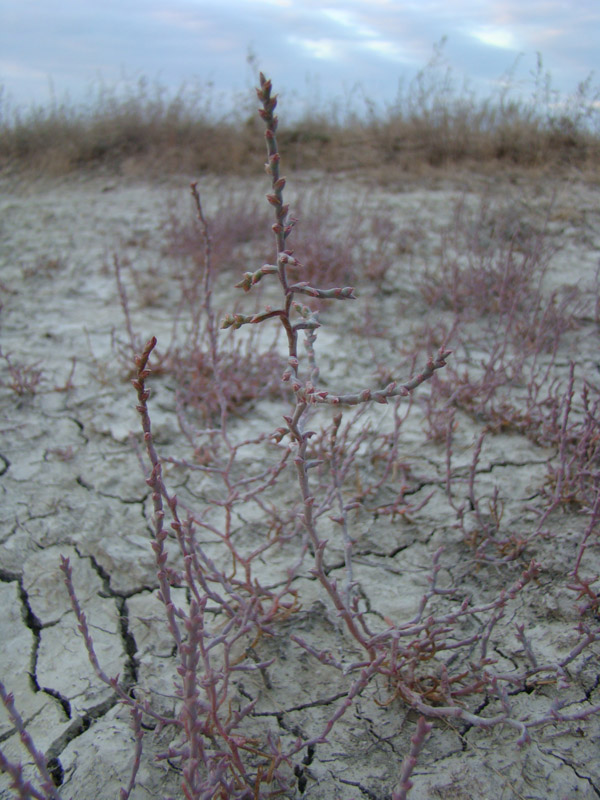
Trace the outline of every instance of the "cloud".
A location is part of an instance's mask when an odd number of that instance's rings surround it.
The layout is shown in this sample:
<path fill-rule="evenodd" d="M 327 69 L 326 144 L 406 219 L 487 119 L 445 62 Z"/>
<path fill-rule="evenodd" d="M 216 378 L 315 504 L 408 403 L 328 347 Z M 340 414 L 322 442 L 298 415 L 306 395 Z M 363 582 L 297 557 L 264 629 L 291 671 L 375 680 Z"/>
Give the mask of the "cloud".
<path fill-rule="evenodd" d="M 565 85 L 575 86 L 591 69 L 600 67 L 600 7 L 597 0 L 579 0 L 575 14 L 560 0 L 452 0 L 282 0 L 102 0 L 61 0 L 60 4 L 41 0 L 0 0 L 0 50 L 5 64 L 0 63 L 0 81 L 17 97 L 41 102 L 48 94 L 48 78 L 52 78 L 59 94 L 64 91 L 79 92 L 85 98 L 85 88 L 100 75 L 109 83 L 125 73 L 164 81 L 168 88 L 177 89 L 186 81 L 211 80 L 219 92 L 248 90 L 249 78 L 246 56 L 251 49 L 260 68 L 269 73 L 283 92 L 306 93 L 306 81 L 318 81 L 323 97 L 343 94 L 348 87 L 360 81 L 383 100 L 393 99 L 400 79 L 408 80 L 431 60 L 434 44 L 448 35 L 443 54 L 444 63 L 472 78 L 483 90 L 511 66 L 513 53 L 524 52 L 523 67 L 526 73 L 537 49 L 543 53 L 545 65 Z"/>
<path fill-rule="evenodd" d="M 341 48 L 338 42 L 328 38 L 314 39 L 294 37 L 288 37 L 290 42 L 293 46 L 303 48 L 312 57 L 321 60 L 328 60 L 332 61 L 338 59 L 342 56 Z"/>
<path fill-rule="evenodd" d="M 510 29 L 489 26 L 471 31 L 470 35 L 484 44 L 498 48 L 512 50 L 518 50 L 519 46 L 517 37 Z"/>
<path fill-rule="evenodd" d="M 207 19 L 186 9 L 166 8 L 159 8 L 150 12 L 150 16 L 159 24 L 178 29 L 182 31 L 199 34 L 206 33 L 209 27 Z"/>
<path fill-rule="evenodd" d="M 398 44 L 394 42 L 381 39 L 376 39 L 376 40 L 365 42 L 363 47 L 384 58 L 392 61 L 405 62 L 407 61 L 406 54 L 402 47 Z"/>
<path fill-rule="evenodd" d="M 346 10 L 328 8 L 321 11 L 323 15 L 331 20 L 343 29 L 345 29 L 355 37 L 368 38 L 377 37 L 377 33 L 371 27 L 364 25 L 357 19 L 355 14 Z"/>

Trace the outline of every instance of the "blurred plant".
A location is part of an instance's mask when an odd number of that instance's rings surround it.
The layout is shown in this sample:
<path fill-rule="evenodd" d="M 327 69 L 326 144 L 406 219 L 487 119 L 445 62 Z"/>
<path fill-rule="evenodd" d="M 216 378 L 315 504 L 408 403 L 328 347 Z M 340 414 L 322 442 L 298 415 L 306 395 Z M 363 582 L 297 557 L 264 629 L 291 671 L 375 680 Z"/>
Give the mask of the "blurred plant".
<path fill-rule="evenodd" d="M 42 370 L 38 368 L 38 364 L 32 364 L 28 365 L 16 362 L 11 358 L 10 354 L 2 352 L 0 347 L 0 359 L 4 362 L 8 375 L 8 381 L 6 382 L 0 379 L 1 382 L 6 385 L 17 395 L 22 398 L 35 395 L 42 380 L 43 376 Z"/>
<path fill-rule="evenodd" d="M 544 221 L 538 229 L 520 219 L 517 225 L 512 215 L 485 202 L 472 215 L 462 201 L 456 208 L 452 222 L 443 232 L 438 269 L 427 268 L 416 283 L 427 305 L 443 313 L 451 310 L 453 321 L 434 335 L 453 339 L 455 357 L 443 376 L 433 376 L 430 396 L 424 398 L 431 431 L 440 441 L 444 436 L 434 418 L 454 408 L 462 409 L 477 420 L 484 419 L 491 430 L 502 431 L 513 430 L 522 433 L 538 444 L 551 445 L 556 441 L 556 421 L 564 388 L 553 375 L 558 349 L 566 334 L 577 330 L 580 319 L 586 315 L 590 299 L 575 288 L 545 292 L 545 278 L 555 249 L 549 242 Z M 426 331 L 419 331 L 419 339 L 428 341 L 434 328 L 426 323 Z"/>
<path fill-rule="evenodd" d="M 558 448 L 558 459 L 556 464 L 549 463 L 547 480 L 544 490 L 549 503 L 544 515 L 547 516 L 558 507 L 573 505 L 591 513 L 600 492 L 600 389 L 587 380 L 583 382 L 578 409 L 574 406 L 575 383 L 575 364 L 571 362 L 568 384 L 560 403 L 555 424 L 555 443 Z"/>

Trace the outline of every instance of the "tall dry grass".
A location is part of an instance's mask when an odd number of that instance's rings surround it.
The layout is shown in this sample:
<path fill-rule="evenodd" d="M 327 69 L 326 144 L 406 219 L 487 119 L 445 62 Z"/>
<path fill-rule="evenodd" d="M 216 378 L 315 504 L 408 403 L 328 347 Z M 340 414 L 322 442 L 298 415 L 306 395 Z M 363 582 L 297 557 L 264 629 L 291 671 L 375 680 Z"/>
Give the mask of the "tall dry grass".
<path fill-rule="evenodd" d="M 381 110 L 373 103 L 368 92 L 358 88 L 347 104 L 309 105 L 278 135 L 292 168 L 337 171 L 342 169 L 399 167 L 404 170 L 460 164 L 510 164 L 522 167 L 553 165 L 595 166 L 600 161 L 600 89 L 588 76 L 567 98 L 558 96 L 539 56 L 528 94 L 524 96 L 510 71 L 498 81 L 496 93 L 482 99 L 467 87 L 458 84 L 452 70 L 445 67 L 439 48 L 431 62 L 408 83 L 400 86 L 395 102 Z M 66 102 L 18 110 L 0 92 L 0 169 L 33 169 L 56 174 L 99 167 L 119 171 L 127 163 L 157 173 L 188 172 L 242 173 L 255 174 L 262 162 L 259 129 L 248 97 L 225 103 L 209 85 L 198 84 L 172 95 L 165 88 L 142 79 L 124 93 L 100 85 L 85 106 Z"/>

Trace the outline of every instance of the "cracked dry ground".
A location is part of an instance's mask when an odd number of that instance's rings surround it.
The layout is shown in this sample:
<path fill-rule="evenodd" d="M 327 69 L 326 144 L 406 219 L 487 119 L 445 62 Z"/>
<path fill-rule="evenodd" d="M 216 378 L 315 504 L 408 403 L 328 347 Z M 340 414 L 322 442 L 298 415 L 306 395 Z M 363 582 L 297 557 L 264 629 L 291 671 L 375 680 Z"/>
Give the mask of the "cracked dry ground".
<path fill-rule="evenodd" d="M 135 334 L 170 342 L 181 264 L 164 252 L 168 216 L 192 219 L 185 179 L 156 182 L 81 176 L 57 181 L 3 179 L 0 221 L 2 227 L 0 363 L 2 526 L 0 530 L 0 673 L 65 798 L 114 799 L 129 777 L 133 739 L 127 715 L 90 667 L 59 569 L 61 554 L 70 558 L 79 599 L 89 620 L 103 671 L 150 697 L 157 708 L 173 708 L 174 647 L 161 614 L 152 552 L 149 493 L 129 432 L 139 430 L 123 345 L 127 338 L 111 261 L 113 251 L 133 269 L 124 272 Z M 376 511 L 356 514 L 354 572 L 370 614 L 378 620 L 411 618 L 428 586 L 433 554 L 441 547 L 443 585 L 455 585 L 475 603 L 484 603 L 516 580 L 532 557 L 542 566 L 536 582 L 516 597 L 490 636 L 490 654 L 500 670 L 522 669 L 526 654 L 516 626 L 522 623 L 537 662 L 557 663 L 578 644 L 579 600 L 568 579 L 588 520 L 578 505 L 561 505 L 538 530 L 550 468 L 560 460 L 556 447 L 543 446 L 521 425 L 491 426 L 483 408 L 446 400 L 455 411 L 452 456 L 454 507 L 448 503 L 446 445 L 429 434 L 435 417 L 428 384 L 420 388 L 402 429 L 399 472 L 389 479 L 407 481 L 406 499 L 418 512 L 395 515 L 382 512 L 395 486 L 382 487 Z M 365 198 L 360 214 L 386 220 L 387 274 L 375 289 L 356 278 L 358 302 L 323 311 L 320 370 L 333 387 L 379 382 L 386 368 L 411 363 L 405 351 L 414 346 L 423 361 L 428 331 L 452 326 L 454 309 L 433 303 L 443 283 L 436 271 L 455 245 L 452 230 L 461 223 L 476 236 L 498 236 L 493 220 L 511 221 L 507 237 L 543 234 L 549 258 L 543 291 L 571 298 L 572 323 L 564 332 L 546 381 L 565 388 L 573 361 L 577 393 L 585 376 L 598 387 L 599 343 L 596 271 L 600 246 L 599 188 L 580 176 L 491 178 L 456 175 L 409 185 L 329 178 L 329 212 L 337 226 L 358 193 Z M 461 722 L 437 721 L 416 768 L 411 798 L 484 799 L 600 798 L 600 715 L 531 730 L 531 742 L 519 747 L 515 730 L 500 725 L 485 731 Z M 247 674 L 236 684 L 237 698 L 259 698 L 249 723 L 260 737 L 270 731 L 285 743 L 320 730 L 347 690 L 342 677 L 308 656 L 289 639 L 290 632 L 309 637 L 315 648 L 343 653 L 347 640 L 307 567 L 295 580 L 302 608 L 282 626 L 281 637 L 262 642 L 260 659 L 276 658 L 267 675 Z M 336 725 L 327 742 L 297 757 L 295 797 L 389 799 L 417 717 L 388 686 L 373 683 Z M 520 718 L 542 716 L 560 691 L 571 713 L 600 703 L 598 642 L 593 641 L 568 665 L 565 683 L 534 681 L 509 699 Z M 525 544 L 516 558 L 505 564 L 476 562 L 477 523 L 468 504 L 474 451 L 486 426 L 488 431 L 472 474 L 474 495 L 490 517 L 496 491 L 505 540 Z M 153 378 L 151 410 L 162 454 L 184 456 L 190 453 L 175 414 L 175 378 L 167 373 Z M 177 771 L 151 757 L 169 742 L 148 734 L 134 799 L 179 796 Z M 219 276 L 215 297 L 219 309 L 230 309 L 241 271 L 258 267 L 269 227 L 238 244 L 231 272 Z M 485 316 L 464 312 L 460 322 L 470 344 L 455 352 L 476 374 L 500 335 Z M 257 402 L 232 424 L 233 432 L 272 430 L 288 408 L 273 398 Z M 206 503 L 208 488 L 175 466 L 166 475 L 183 502 Z M 4 712 L 0 710 L 0 747 L 13 761 L 28 759 Z M 318 204 L 325 178 L 298 174 L 289 183 Z M 265 580 L 277 581 L 292 557 L 287 550 L 263 564 Z M 265 194 L 263 182 L 226 185 L 226 197 Z M 596 530 L 585 553 L 585 575 L 600 573 Z M 343 575 L 343 548 L 332 536 L 328 551 L 330 569 Z M 367 412 L 375 431 L 390 424 L 391 411 L 377 408 Z M 473 712 L 493 715 L 495 706 L 480 696 L 464 700 Z M 260 536 L 260 524 L 251 514 L 237 522 L 249 538 Z M 216 180 L 208 180 L 202 191 L 209 212 L 219 196 Z M 281 483 L 275 499 L 284 506 L 294 494 L 293 481 Z M 6 776 L 0 775 L 0 799 L 12 797 Z M 597 612 L 585 617 L 589 630 L 598 631 Z M 517 406 L 524 386 L 507 389 Z M 373 224 L 373 252 L 382 252 Z M 461 529 L 456 509 L 464 505 Z"/>

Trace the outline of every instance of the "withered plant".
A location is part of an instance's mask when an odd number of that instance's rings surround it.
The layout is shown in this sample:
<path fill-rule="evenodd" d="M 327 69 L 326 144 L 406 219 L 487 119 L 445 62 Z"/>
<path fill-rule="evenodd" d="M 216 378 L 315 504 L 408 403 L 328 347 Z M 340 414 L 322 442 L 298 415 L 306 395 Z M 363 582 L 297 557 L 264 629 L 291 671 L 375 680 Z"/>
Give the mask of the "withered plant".
<path fill-rule="evenodd" d="M 556 510 L 576 510 L 594 518 L 594 504 L 598 495 L 598 386 L 590 372 L 572 362 L 568 372 L 560 362 L 564 360 L 565 342 L 570 336 L 572 352 L 578 352 L 575 343 L 590 335 L 589 331 L 580 335 L 579 330 L 593 317 L 596 294 L 586 294 L 575 287 L 547 290 L 544 283 L 557 246 L 552 244 L 546 225 L 554 200 L 538 224 L 532 224 L 518 207 L 497 208 L 487 199 L 471 210 L 464 198 L 456 205 L 451 224 L 443 229 L 438 268 L 428 267 L 415 282 L 427 306 L 446 316 L 446 323 L 425 323 L 418 328 L 418 337 L 428 343 L 451 337 L 454 355 L 446 370 L 435 374 L 418 401 L 424 409 L 428 439 L 446 443 L 446 494 L 457 526 L 477 561 L 504 563 L 534 551 L 535 538 L 548 534 L 545 523 Z M 491 468 L 481 463 L 482 450 L 495 435 L 517 433 L 527 437 L 534 445 L 547 450 L 539 456 L 547 465 L 547 478 L 535 493 L 537 524 L 529 526 L 511 524 L 505 515 L 505 499 L 497 486 L 482 493 L 477 487 L 482 473 Z M 455 434 L 462 414 L 482 429 L 473 442 L 471 463 L 461 468 L 455 464 Z M 547 458 L 549 448 L 556 456 Z"/>
<path fill-rule="evenodd" d="M 459 408 L 477 420 L 484 420 L 490 431 L 518 431 L 536 444 L 547 445 L 556 443 L 557 418 L 566 386 L 557 380 L 555 367 L 558 350 L 566 335 L 576 330 L 589 302 L 576 288 L 546 291 L 544 283 L 555 249 L 549 238 L 544 218 L 536 226 L 524 221 L 515 210 L 495 210 L 487 200 L 473 214 L 463 201 L 456 206 L 451 225 L 443 232 L 438 268 L 426 268 L 416 283 L 427 306 L 453 316 L 439 333 L 429 324 L 418 335 L 426 340 L 443 336 L 452 338 L 454 358 L 446 371 L 433 377 L 430 395 L 424 399 L 431 409 L 427 411 L 431 435 L 441 440 L 445 435 L 435 417 L 446 417 L 449 409 Z"/>
<path fill-rule="evenodd" d="M 242 341 L 230 338 L 217 341 L 216 331 L 218 327 L 214 296 L 218 278 L 228 277 L 234 264 L 242 257 L 239 246 L 250 243 L 257 232 L 250 233 L 251 223 L 260 224 L 261 218 L 254 214 L 255 207 L 243 206 L 230 196 L 218 206 L 214 217 L 206 217 L 197 195 L 195 224 L 184 224 L 172 215 L 169 220 L 164 255 L 168 256 L 173 267 L 170 274 L 172 330 L 170 341 L 154 352 L 154 370 L 173 376 L 176 384 L 176 402 L 182 430 L 187 434 L 193 424 L 212 425 L 219 420 L 221 399 L 225 398 L 227 414 L 241 415 L 247 412 L 257 400 L 267 397 L 283 398 L 280 377 L 282 366 L 275 336 L 268 343 L 259 343 L 255 334 Z M 134 357 L 142 348 L 139 335 L 135 332 L 131 304 L 144 305 L 144 291 L 139 288 L 149 276 L 128 259 L 121 259 L 116 254 L 113 258 L 113 269 L 125 326 L 126 340 L 114 336 L 114 347 L 119 361 L 130 375 Z M 214 380 L 214 365 L 219 362 L 219 381 Z M 134 289 L 133 293 L 126 287 L 126 277 Z M 150 280 L 156 286 L 157 276 L 153 275 Z M 236 226 L 236 214 L 242 221 Z"/>
<path fill-rule="evenodd" d="M 17 362 L 12 359 L 9 353 L 4 353 L 0 348 L 0 362 L 4 363 L 7 375 L 7 379 L 0 378 L 0 383 L 8 386 L 18 397 L 22 398 L 34 395 L 39 389 L 40 382 L 43 380 L 43 373 L 38 364 L 32 364 L 28 365 Z"/>

